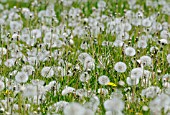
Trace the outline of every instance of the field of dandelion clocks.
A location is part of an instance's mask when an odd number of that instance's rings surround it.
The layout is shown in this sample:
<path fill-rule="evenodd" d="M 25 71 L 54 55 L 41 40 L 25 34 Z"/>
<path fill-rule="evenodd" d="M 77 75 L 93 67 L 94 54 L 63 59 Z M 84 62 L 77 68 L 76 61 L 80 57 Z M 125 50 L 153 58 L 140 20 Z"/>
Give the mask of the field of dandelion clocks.
<path fill-rule="evenodd" d="M 170 115 L 170 0 L 0 0 L 0 115 Z"/>

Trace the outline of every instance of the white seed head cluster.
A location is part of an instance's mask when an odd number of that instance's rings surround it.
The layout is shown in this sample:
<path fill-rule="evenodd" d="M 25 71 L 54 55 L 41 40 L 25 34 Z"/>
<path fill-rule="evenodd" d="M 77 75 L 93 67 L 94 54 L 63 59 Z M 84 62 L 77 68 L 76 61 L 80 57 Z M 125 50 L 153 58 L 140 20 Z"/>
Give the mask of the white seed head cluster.
<path fill-rule="evenodd" d="M 68 115 L 112 115 L 141 114 L 162 115 L 160 114 L 170 115 L 170 1 L 168 0 L 74 0 L 0 0 L 0 114 L 7 115 L 29 114 L 30 115 L 57 115 L 61 114 Z"/>

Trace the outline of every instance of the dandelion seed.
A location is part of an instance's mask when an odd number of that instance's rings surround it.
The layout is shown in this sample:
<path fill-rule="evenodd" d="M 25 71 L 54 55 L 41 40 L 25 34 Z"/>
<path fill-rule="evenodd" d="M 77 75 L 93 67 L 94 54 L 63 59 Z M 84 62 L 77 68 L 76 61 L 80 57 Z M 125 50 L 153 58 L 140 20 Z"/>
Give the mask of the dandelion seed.
<path fill-rule="evenodd" d="M 122 47 L 124 42 L 122 40 L 116 39 L 118 40 L 115 40 L 113 44 L 114 44 L 115 47 Z"/>
<path fill-rule="evenodd" d="M 165 74 L 164 76 L 163 74 L 162 81 L 162 85 L 165 87 L 169 88 L 170 86 L 169 79 L 170 81 L 170 75 L 169 74 Z"/>
<path fill-rule="evenodd" d="M 16 76 L 15 75 L 15 80 L 20 83 L 24 83 L 28 81 L 28 74 L 25 72 L 18 72 Z"/>
<path fill-rule="evenodd" d="M 87 42 L 82 42 L 80 48 L 81 46 L 81 49 L 87 50 L 89 46 Z"/>
<path fill-rule="evenodd" d="M 65 95 L 69 93 L 73 93 L 74 90 L 75 92 L 75 88 L 69 87 L 64 87 L 66 88 L 62 91 L 62 95 Z"/>
<path fill-rule="evenodd" d="M 23 96 L 26 97 L 33 97 L 37 95 L 37 87 L 32 85 L 26 85 L 23 91 Z"/>
<path fill-rule="evenodd" d="M 142 105 L 142 110 L 144 111 L 148 111 L 149 110 L 148 106 L 144 105 L 143 107 Z"/>
<path fill-rule="evenodd" d="M 106 2 L 102 0 L 100 0 L 97 5 L 99 9 L 102 9 L 106 7 Z"/>
<path fill-rule="evenodd" d="M 130 31 L 132 27 L 130 23 L 126 23 L 124 24 L 125 28 L 124 26 L 125 31 Z"/>
<path fill-rule="evenodd" d="M 52 67 L 44 67 L 41 71 L 41 75 L 44 77 L 49 78 L 53 76 L 54 75 L 54 71 L 53 71 Z"/>
<path fill-rule="evenodd" d="M 80 98 L 85 97 L 89 96 L 88 95 L 88 92 L 84 89 L 77 89 L 76 91 L 76 95 L 80 96 Z"/>
<path fill-rule="evenodd" d="M 85 53 L 81 53 L 78 57 L 79 61 L 82 63 L 84 63 L 86 57 L 90 56 L 91 57 L 89 54 Z"/>
<path fill-rule="evenodd" d="M 27 73 L 28 75 L 32 75 L 32 72 L 36 71 L 35 70 L 33 66 L 29 65 L 25 65 L 22 67 L 22 71 Z"/>
<path fill-rule="evenodd" d="M 139 40 L 138 43 L 138 48 L 143 48 L 143 49 L 147 47 L 147 42 L 143 40 Z"/>
<path fill-rule="evenodd" d="M 15 60 L 17 59 L 14 58 L 10 58 L 12 59 L 8 59 L 4 62 L 5 66 L 10 67 L 14 66 L 15 64 Z"/>
<path fill-rule="evenodd" d="M 167 30 L 162 30 L 160 34 L 160 37 L 163 39 L 167 39 L 170 35 L 169 35 Z"/>
<path fill-rule="evenodd" d="M 7 49 L 2 47 L 0 47 L 0 57 L 6 54 L 7 53 Z"/>
<path fill-rule="evenodd" d="M 161 91 L 159 87 L 153 86 L 151 86 L 147 88 L 143 90 L 142 90 L 141 94 L 142 96 L 146 96 L 148 98 L 153 98 L 157 96 Z"/>
<path fill-rule="evenodd" d="M 126 81 L 129 86 L 136 85 L 139 83 L 139 79 L 135 78 L 136 79 L 133 79 L 129 77 L 127 77 Z"/>
<path fill-rule="evenodd" d="M 56 103 L 53 105 L 57 108 L 56 109 L 57 112 L 63 110 L 69 103 L 65 101 L 60 101 Z"/>
<path fill-rule="evenodd" d="M 31 35 L 35 38 L 40 38 L 41 36 L 41 30 L 37 29 L 35 29 L 31 31 Z"/>
<path fill-rule="evenodd" d="M 142 24 L 142 25 L 146 27 L 150 27 L 152 23 L 151 22 L 149 19 L 150 18 L 145 18 L 147 19 L 143 19 Z"/>
<path fill-rule="evenodd" d="M 22 26 L 22 23 L 17 21 L 10 21 L 10 27 L 12 32 L 13 30 L 13 32 L 17 30 L 21 30 Z"/>
<path fill-rule="evenodd" d="M 84 63 L 84 70 L 85 70 L 89 71 L 94 70 L 95 66 L 94 62 L 95 64 L 95 60 L 90 56 L 89 56 L 85 58 Z"/>
<path fill-rule="evenodd" d="M 110 100 L 106 100 L 104 103 L 104 106 L 107 111 L 113 111 L 111 112 L 116 111 L 122 111 L 124 108 L 124 103 L 120 98 L 114 97 L 114 98 Z"/>
<path fill-rule="evenodd" d="M 143 66 L 150 66 L 152 63 L 152 59 L 148 56 L 144 56 L 140 57 L 140 60 Z"/>
<path fill-rule="evenodd" d="M 125 85 L 124 80 L 123 82 L 122 80 L 118 82 L 120 86 L 124 86 Z"/>
<path fill-rule="evenodd" d="M 127 68 L 125 63 L 123 62 L 117 62 L 114 67 L 114 69 L 118 72 L 122 73 L 126 71 Z"/>
<path fill-rule="evenodd" d="M 88 82 L 86 81 L 90 80 L 91 76 L 87 73 L 89 72 L 83 72 L 80 76 L 80 78 L 79 78 L 81 82 Z"/>
<path fill-rule="evenodd" d="M 167 60 L 170 65 L 170 54 L 167 55 Z"/>
<path fill-rule="evenodd" d="M 2 91 L 5 87 L 4 82 L 0 81 L 0 91 Z"/>
<path fill-rule="evenodd" d="M 135 68 L 131 70 L 131 78 L 134 79 L 140 79 L 138 78 L 142 77 L 143 73 L 143 69 L 141 68 Z"/>
<path fill-rule="evenodd" d="M 105 95 L 109 94 L 108 93 L 108 90 L 104 88 L 99 88 L 98 91 L 98 93 Z"/>
<path fill-rule="evenodd" d="M 161 115 L 162 111 L 160 110 L 164 109 L 163 113 L 165 113 L 169 110 L 167 108 L 166 110 L 166 105 L 167 107 L 169 103 L 170 105 L 169 96 L 168 95 L 161 93 L 163 94 L 161 94 L 154 99 L 155 100 L 150 101 L 149 105 L 150 111 L 152 114 L 160 114 Z"/>
<path fill-rule="evenodd" d="M 103 75 L 99 77 L 98 80 L 99 84 L 103 85 L 107 85 L 110 81 L 108 77 L 108 76 Z"/>
<path fill-rule="evenodd" d="M 127 47 L 125 50 L 125 54 L 128 56 L 134 56 L 136 53 L 135 49 L 131 47 Z"/>
<path fill-rule="evenodd" d="M 76 115 L 83 115 L 85 112 L 85 108 L 78 103 L 69 103 L 64 109 L 64 115 L 71 115 L 69 114 Z"/>

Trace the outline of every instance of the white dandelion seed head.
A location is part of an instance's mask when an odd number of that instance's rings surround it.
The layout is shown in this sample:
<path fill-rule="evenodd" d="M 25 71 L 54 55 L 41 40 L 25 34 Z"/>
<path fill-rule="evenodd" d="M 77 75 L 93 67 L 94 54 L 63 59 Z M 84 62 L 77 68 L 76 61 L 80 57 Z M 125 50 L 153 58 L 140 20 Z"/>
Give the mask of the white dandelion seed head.
<path fill-rule="evenodd" d="M 123 62 L 117 62 L 114 67 L 114 69 L 118 72 L 122 73 L 126 71 L 127 67 L 125 63 Z"/>
<path fill-rule="evenodd" d="M 157 22 L 153 22 L 152 27 L 155 31 L 161 31 L 162 30 L 162 26 L 161 23 Z"/>
<path fill-rule="evenodd" d="M 75 95 L 78 95 L 81 99 L 83 97 L 87 97 L 88 96 L 88 92 L 84 89 L 77 89 L 75 93 L 77 94 Z"/>
<path fill-rule="evenodd" d="M 104 40 L 102 43 L 102 46 L 108 46 L 109 44 L 109 42 Z"/>
<path fill-rule="evenodd" d="M 165 90 L 165 94 L 169 95 L 170 97 L 170 87 L 167 87 Z"/>
<path fill-rule="evenodd" d="M 139 40 L 138 43 L 138 48 L 143 48 L 143 49 L 147 47 L 147 42 L 144 40 Z"/>
<path fill-rule="evenodd" d="M 152 23 L 150 19 L 148 18 L 142 20 L 142 25 L 145 27 L 150 27 Z"/>
<path fill-rule="evenodd" d="M 22 34 L 20 39 L 24 42 L 28 43 L 30 40 L 31 39 L 29 34 Z"/>
<path fill-rule="evenodd" d="M 29 64 L 33 66 L 39 63 L 39 61 L 37 57 L 27 57 L 27 60 L 26 60 Z"/>
<path fill-rule="evenodd" d="M 83 41 L 80 46 L 82 48 L 80 49 L 87 50 L 89 46 L 89 44 L 88 43 Z"/>
<path fill-rule="evenodd" d="M 102 0 L 100 0 L 97 5 L 99 9 L 102 9 L 106 7 L 106 2 Z"/>
<path fill-rule="evenodd" d="M 64 42 L 58 39 L 56 39 L 53 43 L 52 47 L 56 47 L 61 48 L 64 44 Z"/>
<path fill-rule="evenodd" d="M 57 76 L 64 76 L 66 73 L 63 67 L 59 66 L 55 67 L 53 67 L 54 71 L 54 74 Z"/>
<path fill-rule="evenodd" d="M 81 82 L 85 82 L 89 81 L 91 77 L 88 73 L 89 72 L 84 72 L 80 74 L 80 78 L 79 78 Z"/>
<path fill-rule="evenodd" d="M 7 49 L 3 47 L 0 47 L 0 56 L 5 55 L 7 53 Z"/>
<path fill-rule="evenodd" d="M 161 115 L 162 111 L 161 111 L 163 108 L 163 112 L 164 114 L 167 113 L 168 109 L 167 107 L 170 105 L 170 100 L 169 102 L 170 97 L 167 95 L 163 93 L 159 95 L 156 97 L 156 98 L 151 101 L 150 100 L 149 107 L 152 114 L 158 114 L 159 115 L 160 114 Z"/>
<path fill-rule="evenodd" d="M 54 71 L 52 67 L 44 67 L 41 71 L 41 75 L 44 77 L 49 78 L 53 76 L 54 75 Z"/>
<path fill-rule="evenodd" d="M 132 79 L 131 77 L 127 77 L 126 81 L 129 86 L 136 85 L 139 83 L 139 79 L 135 78 L 137 79 Z"/>
<path fill-rule="evenodd" d="M 151 57 L 147 56 L 143 56 L 141 57 L 140 58 L 141 64 L 144 66 L 151 66 L 152 65 L 152 61 Z"/>
<path fill-rule="evenodd" d="M 161 45 L 164 44 L 164 45 L 168 44 L 168 40 L 166 39 L 160 39 L 159 41 Z"/>
<path fill-rule="evenodd" d="M 157 96 L 161 91 L 161 89 L 159 87 L 155 86 L 151 86 L 147 88 L 142 90 L 141 95 L 142 96 L 146 96 L 148 98 L 153 98 Z"/>
<path fill-rule="evenodd" d="M 86 58 L 86 57 L 90 56 L 91 57 L 88 53 L 80 53 L 78 57 L 78 60 L 83 64 Z"/>
<path fill-rule="evenodd" d="M 124 108 L 124 104 L 125 106 L 124 102 L 119 98 L 115 97 L 113 99 L 107 100 L 104 102 L 104 107 L 106 110 L 107 111 L 122 111 Z"/>
<path fill-rule="evenodd" d="M 163 87 L 169 88 L 170 86 L 170 81 L 169 83 L 170 79 L 170 74 L 166 74 L 164 75 L 163 75 L 162 79 L 162 83 Z"/>
<path fill-rule="evenodd" d="M 126 32 L 127 30 L 127 32 L 131 30 L 132 28 L 131 24 L 127 22 L 124 24 L 124 28 Z"/>
<path fill-rule="evenodd" d="M 98 106 L 100 103 L 99 97 L 98 97 L 95 95 L 90 98 L 90 102 L 91 102 L 96 106 Z"/>
<path fill-rule="evenodd" d="M 113 45 L 116 47 L 122 47 L 124 43 L 123 40 L 120 40 L 118 39 L 114 41 Z"/>
<path fill-rule="evenodd" d="M 36 86 L 43 86 L 45 82 L 45 81 L 37 79 L 33 79 L 32 81 L 31 79 L 31 83 Z"/>
<path fill-rule="evenodd" d="M 126 50 L 124 51 L 127 56 L 134 56 L 136 53 L 135 49 L 132 47 L 128 47 L 124 49 Z"/>
<path fill-rule="evenodd" d="M 62 95 L 67 95 L 69 93 L 73 93 L 75 90 L 75 88 L 71 87 L 67 87 L 69 86 L 65 87 L 66 88 L 62 90 Z"/>
<path fill-rule="evenodd" d="M 4 82 L 0 80 L 0 91 L 2 91 L 5 87 Z"/>
<path fill-rule="evenodd" d="M 163 22 L 162 24 L 163 30 L 168 30 L 168 24 L 169 26 L 168 22 Z"/>
<path fill-rule="evenodd" d="M 105 115 L 125 115 L 121 112 L 123 111 L 106 111 Z"/>
<path fill-rule="evenodd" d="M 121 98 L 119 99 L 123 98 L 123 96 L 122 91 L 121 91 L 117 89 L 115 91 L 111 93 L 110 98 L 111 99 L 113 99 L 114 97 Z"/>
<path fill-rule="evenodd" d="M 91 56 L 87 56 L 84 61 L 84 70 L 86 70 L 90 71 L 95 69 L 95 61 Z"/>
<path fill-rule="evenodd" d="M 167 82 L 170 80 L 170 74 L 166 74 L 162 76 L 162 82 L 168 81 Z"/>
<path fill-rule="evenodd" d="M 99 77 L 98 80 L 99 84 L 103 85 L 107 85 L 110 81 L 110 78 L 109 80 L 108 76 L 103 75 Z"/>
<path fill-rule="evenodd" d="M 10 28 L 12 32 L 13 32 L 17 30 L 21 30 L 22 26 L 22 23 L 18 21 L 10 21 Z"/>
<path fill-rule="evenodd" d="M 15 80 L 20 83 L 24 83 L 28 81 L 28 74 L 25 72 L 18 72 L 15 77 Z"/>
<path fill-rule="evenodd" d="M 124 86 L 125 84 L 125 82 L 121 80 L 122 81 L 120 81 L 117 83 L 121 86 Z"/>
<path fill-rule="evenodd" d="M 142 21 L 142 19 L 138 18 L 132 18 L 131 21 L 132 24 L 136 26 L 137 26 L 141 25 Z"/>
<path fill-rule="evenodd" d="M 143 76 L 145 79 L 149 79 L 151 76 L 151 72 L 148 70 L 144 70 L 143 72 Z"/>
<path fill-rule="evenodd" d="M 35 38 L 40 38 L 42 33 L 41 34 L 41 30 L 39 29 L 35 29 L 31 31 L 31 35 Z"/>
<path fill-rule="evenodd" d="M 35 70 L 33 66 L 29 65 L 25 65 L 22 67 L 22 71 L 27 73 L 28 75 L 32 75 L 32 74 Z"/>
<path fill-rule="evenodd" d="M 170 38 L 170 35 L 169 35 L 167 30 L 162 30 L 160 33 L 160 37 L 163 39 L 168 39 L 169 36 Z"/>
<path fill-rule="evenodd" d="M 4 62 L 5 66 L 10 67 L 14 66 L 15 64 L 16 59 L 14 58 L 10 58 L 12 59 L 8 59 Z"/>
<path fill-rule="evenodd" d="M 33 97 L 37 95 L 37 87 L 33 85 L 29 84 L 30 85 L 26 85 L 23 91 L 23 96 L 26 97 Z"/>
<path fill-rule="evenodd" d="M 142 77 L 143 73 L 143 69 L 141 68 L 135 68 L 131 70 L 131 77 L 130 75 L 131 79 L 140 79 L 138 78 Z"/>
<path fill-rule="evenodd" d="M 106 96 L 109 92 L 108 91 L 106 88 L 99 88 L 98 91 L 99 94 L 102 94 Z"/>
<path fill-rule="evenodd" d="M 150 52 L 155 52 L 155 51 L 159 49 L 157 48 L 159 47 L 154 46 L 150 47 Z"/>
<path fill-rule="evenodd" d="M 164 82 L 163 81 L 162 86 L 166 88 L 170 88 L 170 83 L 168 82 Z"/>
<path fill-rule="evenodd" d="M 83 106 L 78 103 L 74 102 L 70 103 L 64 108 L 64 115 L 71 115 L 69 114 L 76 115 L 83 115 L 85 112 L 85 108 Z"/>
<path fill-rule="evenodd" d="M 89 108 L 85 109 L 84 115 L 95 115 L 94 111 L 92 110 L 90 109 L 92 108 Z"/>
<path fill-rule="evenodd" d="M 143 112 L 144 111 L 148 111 L 149 109 L 149 107 L 145 105 L 143 106 L 142 107 Z"/>
<path fill-rule="evenodd" d="M 170 65 L 170 54 L 167 55 L 167 60 Z"/>
<path fill-rule="evenodd" d="M 56 108 L 56 112 L 62 111 L 69 103 L 65 101 L 60 101 L 56 103 L 54 103 L 54 107 Z"/>

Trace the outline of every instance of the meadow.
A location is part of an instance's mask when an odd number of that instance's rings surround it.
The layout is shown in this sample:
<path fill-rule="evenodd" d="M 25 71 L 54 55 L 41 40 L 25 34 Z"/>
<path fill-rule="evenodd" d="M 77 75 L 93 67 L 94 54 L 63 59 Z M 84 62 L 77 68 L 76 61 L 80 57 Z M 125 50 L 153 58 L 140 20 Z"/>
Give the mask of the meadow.
<path fill-rule="evenodd" d="M 170 115 L 170 0 L 0 0 L 0 115 L 92 115 Z"/>

